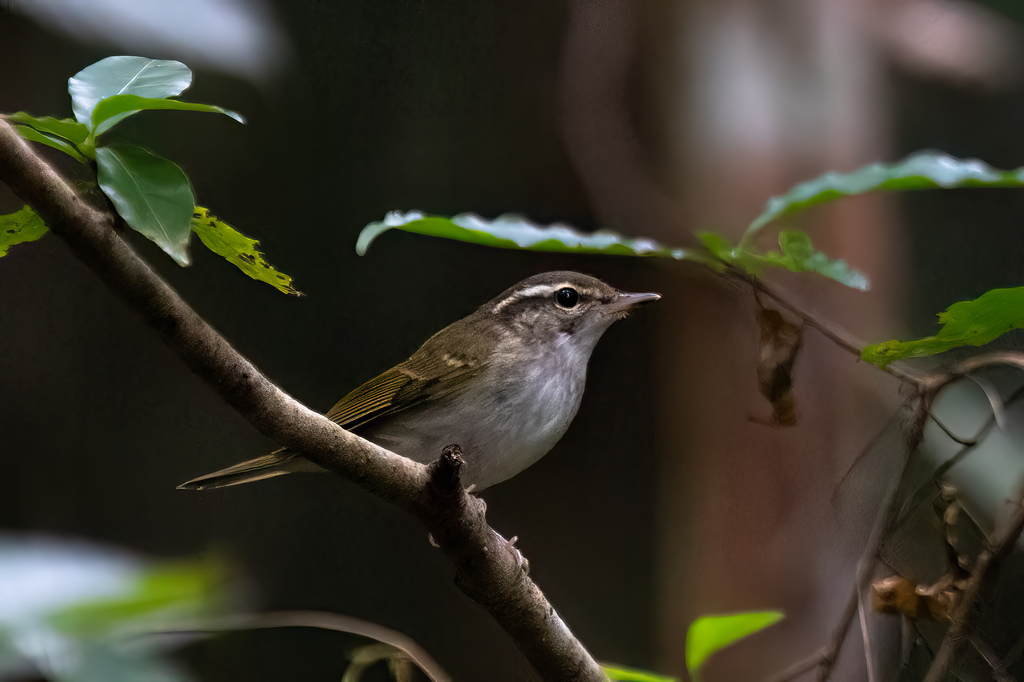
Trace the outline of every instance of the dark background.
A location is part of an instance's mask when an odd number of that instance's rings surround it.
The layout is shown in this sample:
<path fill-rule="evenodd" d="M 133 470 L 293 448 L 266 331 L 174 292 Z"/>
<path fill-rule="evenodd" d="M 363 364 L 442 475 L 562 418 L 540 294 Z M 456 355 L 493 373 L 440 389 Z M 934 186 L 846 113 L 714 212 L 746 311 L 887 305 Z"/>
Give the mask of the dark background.
<path fill-rule="evenodd" d="M 518 477 L 485 492 L 491 524 L 507 537 L 516 535 L 538 584 L 597 659 L 678 673 L 679 640 L 667 645 L 658 614 L 675 607 L 660 590 L 666 579 L 656 562 L 665 496 L 685 496 L 691 481 L 663 480 L 665 458 L 696 458 L 679 426 L 665 419 L 663 353 L 705 332 L 709 345 L 729 345 L 700 305 L 679 301 L 678 295 L 709 298 L 725 318 L 749 303 L 738 292 L 722 292 L 687 265 L 605 257 L 574 257 L 500 251 L 392 232 L 359 258 L 353 248 L 360 227 L 392 210 L 420 209 L 434 214 L 519 212 L 536 219 L 686 240 L 687 226 L 597 219 L 578 166 L 566 149 L 559 117 L 559 61 L 570 10 L 558 3 L 373 2 L 277 2 L 273 11 L 291 46 L 276 77 L 256 86 L 193 63 L 195 83 L 184 97 L 236 109 L 249 119 L 245 127 L 223 117 L 174 112 L 146 112 L 119 125 L 118 134 L 177 161 L 191 176 L 199 203 L 252 237 L 306 296 L 294 299 L 248 279 L 193 240 L 194 266 L 182 270 L 145 239 L 127 235 L 139 251 L 204 317 L 283 389 L 314 409 L 326 410 L 350 388 L 403 359 L 431 334 L 527 275 L 561 267 L 589 272 L 622 289 L 673 291 L 678 297 L 645 309 L 612 328 L 594 353 L 586 397 L 571 430 L 551 454 Z M 173 489 L 184 480 L 275 448 L 229 409 L 52 235 L 36 243 L 15 248 L 0 263 L 0 430 L 4 464 L 0 487 L 0 528 L 84 536 L 160 557 L 225 555 L 237 570 L 236 583 L 258 609 L 320 609 L 361 617 L 405 632 L 431 652 L 457 680 L 527 680 L 530 671 L 506 635 L 453 585 L 451 568 L 415 521 L 339 478 L 299 476 L 197 495 Z M 1019 285 L 1024 277 L 1019 191 L 908 194 L 896 206 L 910 268 L 901 271 L 902 284 L 880 294 L 909 321 L 888 331 L 931 332 L 935 311 L 996 286 Z M 885 73 L 893 134 L 889 159 L 923 147 L 983 158 L 1000 167 L 1024 166 L 1024 147 L 1017 132 L 1024 108 L 1020 87 L 997 94 L 930 82 L 892 66 Z M 16 14 L 0 14 L 0 110 L 70 116 L 65 79 L 92 62 L 126 50 L 107 43 L 79 43 Z M 193 646 L 184 654 L 202 680 L 338 679 L 351 638 L 311 631 L 234 634 Z M 627 93 L 628 110 L 649 121 L 652 81 L 637 77 Z M 653 40 L 640 48 L 644 60 L 656 60 L 666 46 Z M 637 136 L 649 148 L 660 140 L 650 126 L 638 125 Z M 659 3 L 636 4 L 638 16 L 656 21 Z M 73 162 L 45 151 L 64 171 L 83 177 Z M 0 210 L 10 213 L 21 204 L 2 188 Z M 788 488 L 796 496 L 813 481 L 797 480 Z M 822 635 L 818 620 L 796 634 Z M 863 522 L 848 523 L 855 546 Z"/>

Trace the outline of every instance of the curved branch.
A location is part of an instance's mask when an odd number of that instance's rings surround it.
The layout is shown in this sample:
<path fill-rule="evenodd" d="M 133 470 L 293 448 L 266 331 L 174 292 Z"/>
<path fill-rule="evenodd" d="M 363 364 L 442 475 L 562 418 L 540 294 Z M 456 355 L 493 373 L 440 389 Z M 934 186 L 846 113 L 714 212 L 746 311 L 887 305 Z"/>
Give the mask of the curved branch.
<path fill-rule="evenodd" d="M 572 633 L 530 578 L 521 554 L 486 524 L 483 501 L 466 493 L 458 483 L 458 458 L 451 452 L 429 468 L 390 452 L 343 429 L 284 393 L 238 352 L 179 297 L 115 232 L 115 218 L 88 205 L 51 166 L 33 152 L 9 124 L 0 120 L 0 176 L 95 273 L 145 319 L 192 370 L 259 431 L 284 446 L 304 453 L 313 461 L 414 514 L 424 523 L 441 548 L 455 563 L 457 584 L 470 598 L 484 606 L 510 636 L 544 680 L 606 680 L 603 671 Z"/>

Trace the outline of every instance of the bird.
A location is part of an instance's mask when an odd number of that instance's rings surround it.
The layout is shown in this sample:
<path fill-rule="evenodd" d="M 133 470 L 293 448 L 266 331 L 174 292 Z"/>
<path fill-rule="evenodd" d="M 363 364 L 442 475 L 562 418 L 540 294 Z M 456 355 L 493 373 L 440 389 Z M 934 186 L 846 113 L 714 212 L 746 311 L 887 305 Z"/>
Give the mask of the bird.
<path fill-rule="evenodd" d="M 595 345 L 607 329 L 638 305 L 660 299 L 660 294 L 623 292 L 592 276 L 570 271 L 555 271 L 530 276 L 432 336 L 406 360 L 351 391 L 325 414 L 328 419 L 388 450 L 424 464 L 436 459 L 447 445 L 459 444 L 466 462 L 461 482 L 475 492 L 509 479 L 539 460 L 560 440 L 577 413 L 584 392 L 588 363 Z M 185 482 L 178 489 L 200 490 L 238 485 L 300 471 L 325 471 L 296 451 L 286 448 Z"/>

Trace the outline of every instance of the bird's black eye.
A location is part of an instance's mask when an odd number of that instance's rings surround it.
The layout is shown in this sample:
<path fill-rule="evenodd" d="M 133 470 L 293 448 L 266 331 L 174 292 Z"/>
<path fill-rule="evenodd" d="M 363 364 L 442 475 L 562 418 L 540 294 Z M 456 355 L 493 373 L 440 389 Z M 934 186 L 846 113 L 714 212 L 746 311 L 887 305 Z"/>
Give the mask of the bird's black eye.
<path fill-rule="evenodd" d="M 555 301 L 560 307 L 568 309 L 574 308 L 578 304 L 579 298 L 578 292 L 572 288 L 567 287 L 559 290 L 555 293 Z"/>

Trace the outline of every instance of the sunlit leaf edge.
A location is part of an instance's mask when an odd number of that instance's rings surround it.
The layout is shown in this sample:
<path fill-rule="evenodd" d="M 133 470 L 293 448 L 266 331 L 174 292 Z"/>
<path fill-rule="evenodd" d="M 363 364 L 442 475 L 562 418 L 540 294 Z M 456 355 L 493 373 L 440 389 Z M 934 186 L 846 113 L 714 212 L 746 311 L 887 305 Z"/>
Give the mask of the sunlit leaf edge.
<path fill-rule="evenodd" d="M 930 152 L 916 152 L 898 162 L 890 164 L 878 163 L 870 164 L 848 173 L 829 172 L 795 186 L 784 194 L 769 199 L 764 210 L 748 227 L 740 244 L 746 244 L 765 226 L 782 216 L 816 205 L 848 196 L 853 196 L 873 191 L 983 187 L 1024 187 L 1024 168 L 1007 171 L 995 169 L 978 159 L 959 159 L 944 153 Z"/>
<path fill-rule="evenodd" d="M 951 305 L 937 316 L 942 327 L 935 335 L 907 341 L 894 339 L 866 346 L 861 353 L 861 359 L 883 369 L 893 362 L 909 358 L 926 357 L 965 346 L 980 346 L 991 342 L 1010 331 L 1024 328 L 1024 287 L 990 289 L 976 299 L 957 302 Z"/>
<path fill-rule="evenodd" d="M 775 624 L 784 618 L 784 613 L 776 610 L 703 616 L 698 618 L 689 626 L 686 636 L 686 665 L 692 676 L 697 675 L 704 664 L 712 655 L 742 639 Z"/>
<path fill-rule="evenodd" d="M 266 261 L 263 253 L 257 249 L 259 242 L 244 235 L 209 212 L 207 208 L 196 205 L 192 218 L 191 227 L 205 246 L 215 253 L 223 257 L 252 279 L 264 282 L 286 294 L 299 296 L 303 295 L 292 284 L 292 277 L 278 271 Z"/>
<path fill-rule="evenodd" d="M 665 246 L 653 240 L 644 238 L 630 238 L 614 232 L 602 230 L 591 233 L 580 232 L 564 224 L 538 225 L 516 214 L 504 214 L 490 221 L 472 213 L 462 213 L 449 218 L 430 216 L 418 211 L 404 212 L 389 212 L 383 220 L 366 225 L 357 237 L 356 252 L 363 256 L 375 239 L 385 232 L 393 229 L 492 247 L 552 252 L 590 253 L 610 255 L 653 256 L 682 260 L 709 261 L 706 257 L 692 250 Z"/>

